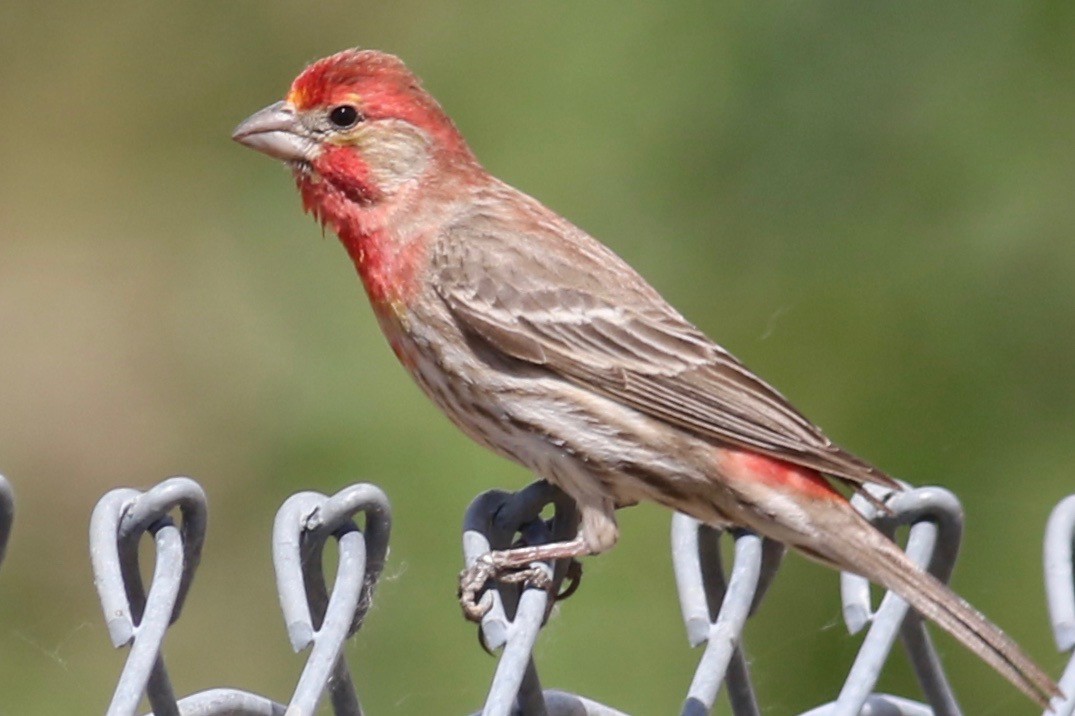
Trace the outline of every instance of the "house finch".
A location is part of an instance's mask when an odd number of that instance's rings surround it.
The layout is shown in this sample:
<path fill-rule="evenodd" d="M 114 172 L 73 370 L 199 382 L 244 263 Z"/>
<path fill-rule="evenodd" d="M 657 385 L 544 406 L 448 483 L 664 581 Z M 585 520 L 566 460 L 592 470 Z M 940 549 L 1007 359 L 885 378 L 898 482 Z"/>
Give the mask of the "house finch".
<path fill-rule="evenodd" d="M 564 489 L 579 505 L 582 529 L 574 541 L 493 554 L 484 564 L 492 569 L 524 565 L 534 558 L 570 557 L 603 552 L 617 541 L 616 506 L 652 500 L 717 527 L 741 526 L 785 543 L 824 565 L 857 573 L 900 595 L 924 616 L 936 622 L 1040 705 L 1059 694 L 1057 686 L 1010 638 L 946 586 L 914 565 L 902 551 L 858 514 L 834 484 L 856 491 L 871 483 L 899 489 L 889 476 L 835 445 L 783 397 L 684 318 L 615 253 L 540 203 L 485 172 L 448 116 L 398 58 L 375 51 L 347 50 L 312 64 L 297 77 L 285 99 L 254 114 L 235 129 L 234 140 L 285 162 L 293 171 L 306 211 L 337 234 L 358 270 L 379 323 L 396 355 L 431 399 L 471 438 Z"/>

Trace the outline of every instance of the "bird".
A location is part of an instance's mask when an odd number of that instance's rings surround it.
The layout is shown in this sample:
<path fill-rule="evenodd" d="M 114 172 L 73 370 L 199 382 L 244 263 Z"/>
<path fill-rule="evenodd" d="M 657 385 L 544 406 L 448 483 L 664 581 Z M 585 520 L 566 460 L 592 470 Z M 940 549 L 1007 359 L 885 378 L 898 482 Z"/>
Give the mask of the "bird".
<path fill-rule="evenodd" d="M 853 507 L 844 492 L 864 494 L 866 486 L 903 489 L 891 476 L 835 444 L 781 394 L 685 318 L 616 253 L 537 200 L 493 176 L 480 163 L 453 121 L 400 58 L 377 50 L 353 48 L 312 62 L 295 78 L 284 98 L 251 115 L 234 129 L 233 140 L 285 163 L 293 173 L 305 211 L 338 237 L 358 272 L 379 325 L 396 356 L 427 396 L 471 439 L 564 490 L 579 506 L 580 533 L 571 541 L 492 553 L 476 578 L 479 584 L 503 568 L 524 566 L 535 558 L 571 558 L 607 552 L 618 541 L 617 508 L 643 501 L 654 502 L 718 528 L 743 528 L 784 543 L 816 562 L 862 576 L 901 596 L 1042 707 L 1061 694 L 1055 682 L 1013 640 L 967 602 L 915 564 Z"/>

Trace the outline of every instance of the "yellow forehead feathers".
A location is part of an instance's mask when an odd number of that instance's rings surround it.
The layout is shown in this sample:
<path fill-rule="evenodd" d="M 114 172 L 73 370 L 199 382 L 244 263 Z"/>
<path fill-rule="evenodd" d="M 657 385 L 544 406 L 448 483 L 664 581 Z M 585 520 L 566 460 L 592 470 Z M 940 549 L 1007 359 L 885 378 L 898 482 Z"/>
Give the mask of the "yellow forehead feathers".
<path fill-rule="evenodd" d="M 345 104 L 360 105 L 361 101 L 360 95 L 354 92 L 339 95 L 331 96 L 324 92 L 311 91 L 311 88 L 296 83 L 290 90 L 284 100 L 299 110 L 307 110 L 320 106 L 327 107 Z"/>

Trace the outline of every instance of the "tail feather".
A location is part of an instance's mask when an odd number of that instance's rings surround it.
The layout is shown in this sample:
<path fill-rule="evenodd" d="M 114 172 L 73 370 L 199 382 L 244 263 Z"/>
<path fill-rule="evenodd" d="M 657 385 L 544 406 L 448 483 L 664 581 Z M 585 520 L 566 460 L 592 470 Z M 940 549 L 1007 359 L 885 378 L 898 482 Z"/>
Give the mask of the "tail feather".
<path fill-rule="evenodd" d="M 1030 659 L 1012 639 L 949 588 L 917 565 L 893 542 L 867 521 L 824 477 L 811 469 L 749 452 L 721 449 L 718 453 L 720 483 L 738 497 L 732 516 L 760 533 L 786 543 L 828 566 L 856 573 L 897 594 L 925 618 L 936 623 L 1042 707 L 1048 708 L 1050 699 L 1062 695 L 1052 678 Z"/>
<path fill-rule="evenodd" d="M 924 617 L 936 623 L 1042 707 L 1047 708 L 1050 699 L 1061 695 L 1060 689 L 1049 675 L 1042 669 L 1009 637 L 980 612 L 937 579 L 914 564 L 898 546 L 871 527 L 864 524 L 869 534 L 869 545 L 862 544 L 863 534 L 847 535 L 850 539 L 833 540 L 826 551 L 844 569 L 857 573 L 900 596 Z"/>

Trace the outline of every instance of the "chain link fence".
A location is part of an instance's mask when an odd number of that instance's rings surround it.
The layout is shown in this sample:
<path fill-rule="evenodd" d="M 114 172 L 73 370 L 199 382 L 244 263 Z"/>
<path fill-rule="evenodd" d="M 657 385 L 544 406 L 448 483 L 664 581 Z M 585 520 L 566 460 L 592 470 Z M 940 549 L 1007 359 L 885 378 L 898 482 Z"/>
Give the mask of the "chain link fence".
<path fill-rule="evenodd" d="M 327 698 L 336 716 L 361 716 L 363 710 L 344 652 L 345 642 L 362 627 L 387 554 L 391 525 L 390 505 L 383 491 L 371 484 L 354 484 L 331 496 L 303 491 L 287 499 L 276 514 L 272 538 L 273 560 L 281 609 L 293 649 L 310 655 L 287 704 L 243 690 L 217 688 L 178 698 L 171 685 L 164 660 L 164 636 L 179 618 L 203 550 L 208 505 L 202 487 L 188 478 L 171 478 L 146 491 L 116 489 L 103 496 L 91 515 L 90 552 L 95 584 L 113 646 L 130 650 L 107 712 L 108 716 L 135 716 L 144 696 L 156 716 L 309 716 Z M 758 716 L 761 711 L 742 646 L 742 630 L 762 599 L 783 557 L 783 545 L 746 532 L 721 533 L 680 514 L 672 520 L 671 549 L 680 603 L 689 644 L 705 647 L 680 713 L 685 716 L 709 714 L 723 684 L 735 716 Z M 837 699 L 802 716 L 901 716 L 952 715 L 962 713 L 923 622 L 896 594 L 886 594 L 875 610 L 866 580 L 847 573 L 840 575 L 844 619 L 850 633 L 868 630 Z M 548 590 L 501 583 L 481 596 L 488 609 L 479 626 L 483 646 L 501 654 L 481 713 L 485 716 L 625 716 L 624 712 L 577 695 L 543 688 L 531 653 L 555 600 L 570 592 L 578 579 L 570 564 L 540 564 L 553 586 Z M 576 533 L 577 513 L 571 499 L 543 481 L 516 492 L 487 491 L 472 502 L 463 521 L 463 554 L 467 566 L 488 550 L 570 539 Z M 906 550 L 913 560 L 945 582 L 952 572 L 962 531 L 962 509 L 953 493 L 929 486 L 892 493 L 874 491 L 876 502 L 856 497 L 855 505 L 889 536 L 902 526 L 909 527 Z M 1045 574 L 1049 611 L 1058 648 L 1066 653 L 1075 649 L 1075 578 L 1072 560 L 1075 535 L 1075 495 L 1057 505 L 1048 522 L 1045 539 Z M 920 681 L 925 703 L 875 691 L 875 685 L 898 636 Z M 11 485 L 0 476 L 0 561 L 4 554 L 15 514 Z M 1059 682 L 1068 700 L 1054 702 L 1051 714 L 1067 716 L 1075 712 L 1075 658 Z M 148 534 L 155 548 L 155 566 L 147 587 L 139 570 L 139 548 Z M 338 565 L 331 590 L 326 583 L 322 557 L 329 538 L 337 541 Z M 733 540 L 731 565 L 724 569 L 720 541 Z"/>

